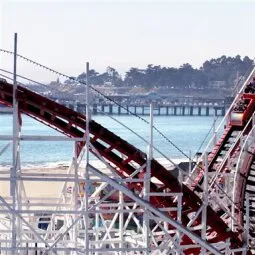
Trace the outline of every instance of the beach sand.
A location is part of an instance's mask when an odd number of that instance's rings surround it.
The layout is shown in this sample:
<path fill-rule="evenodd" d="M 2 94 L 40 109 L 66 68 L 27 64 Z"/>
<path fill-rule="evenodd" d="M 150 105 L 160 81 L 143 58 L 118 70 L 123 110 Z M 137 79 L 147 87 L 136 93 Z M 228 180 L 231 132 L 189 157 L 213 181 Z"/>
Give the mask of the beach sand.
<path fill-rule="evenodd" d="M 47 181 L 47 178 L 52 177 L 64 177 L 68 170 L 69 166 L 64 163 L 41 167 L 37 166 L 31 166 L 22 168 L 22 175 L 28 177 L 32 177 L 35 175 L 43 180 L 37 181 L 29 180 L 23 181 L 23 186 L 24 184 L 27 199 L 31 200 L 35 199 L 42 200 L 46 198 L 53 199 L 57 199 L 61 193 L 63 188 L 63 181 Z M 0 195 L 5 198 L 10 199 L 10 184 L 9 180 L 0 180 Z M 108 176 L 114 176 L 111 172 L 104 164 L 98 160 L 91 160 L 90 164 Z M 173 170 L 173 165 L 165 159 L 156 159 L 169 170 Z M 0 167 L 0 177 L 7 177 L 11 167 Z M 85 168 L 83 163 L 78 170 L 82 177 Z M 72 186 L 74 184 L 70 182 L 67 184 L 67 188 Z M 173 160 L 177 163 L 181 162 L 181 160 Z M 96 178 L 95 176 L 90 178 Z M 71 176 L 74 177 L 74 175 Z"/>

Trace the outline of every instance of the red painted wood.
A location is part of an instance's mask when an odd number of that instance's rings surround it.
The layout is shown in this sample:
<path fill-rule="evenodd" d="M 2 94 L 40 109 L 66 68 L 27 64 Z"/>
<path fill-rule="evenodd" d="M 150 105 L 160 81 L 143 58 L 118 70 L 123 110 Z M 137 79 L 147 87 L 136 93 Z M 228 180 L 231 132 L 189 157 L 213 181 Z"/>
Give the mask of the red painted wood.
<path fill-rule="evenodd" d="M 31 91 L 23 87 L 18 86 L 17 94 L 17 98 L 19 105 L 19 111 L 49 126 L 70 137 L 84 137 L 85 134 L 86 120 L 85 116 L 55 102 Z M 120 156 L 120 153 L 125 155 L 128 159 L 132 160 L 141 166 L 146 162 L 146 154 L 94 121 L 90 121 L 90 128 L 91 142 L 101 155 L 112 163 L 118 173 L 128 176 L 135 171 L 134 167 L 129 164 L 129 160 L 124 161 Z M 158 189 L 167 189 L 169 193 L 183 191 L 182 207 L 183 205 L 183 225 L 187 224 L 188 220 L 188 214 L 197 211 L 203 202 L 194 192 L 184 185 L 180 186 L 179 182 L 174 176 L 155 160 L 153 158 L 151 166 L 151 175 L 163 183 L 160 187 L 153 183 L 151 185 L 151 192 L 157 192 Z M 228 227 L 212 208 L 208 205 L 207 213 L 208 225 L 211 229 L 208 229 L 208 234 L 215 233 L 214 237 L 207 241 L 214 242 L 224 241 L 230 237 L 232 248 L 242 247 L 243 241 L 239 239 L 239 233 L 231 232 Z M 0 103 L 10 106 L 12 105 L 12 85 L 0 81 Z M 173 205 L 173 201 L 168 197 L 152 197 L 150 202 L 156 207 L 168 207 Z M 184 237 L 182 241 L 185 245 L 191 243 L 190 238 Z M 134 188 L 138 191 L 142 189 L 142 183 L 137 183 Z M 85 142 L 81 142 L 78 150 L 80 151 Z M 176 213 L 168 215 L 176 219 Z M 195 225 L 201 223 L 200 217 L 195 223 Z M 186 254 L 192 254 L 191 251 Z M 199 253 L 199 249 L 195 251 Z"/>

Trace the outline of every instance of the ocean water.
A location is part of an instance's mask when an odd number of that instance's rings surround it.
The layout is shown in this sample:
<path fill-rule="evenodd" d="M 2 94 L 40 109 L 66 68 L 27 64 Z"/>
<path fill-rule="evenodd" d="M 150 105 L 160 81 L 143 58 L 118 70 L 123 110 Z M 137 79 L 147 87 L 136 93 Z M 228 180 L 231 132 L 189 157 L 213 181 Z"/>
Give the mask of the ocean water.
<path fill-rule="evenodd" d="M 171 142 L 179 148 L 182 152 L 178 150 L 164 138 L 154 131 L 153 136 L 153 143 L 160 151 L 172 159 L 185 159 L 183 153 L 189 156 L 189 152 L 193 156 L 198 150 L 207 135 L 206 141 L 200 151 L 205 147 L 206 143 L 212 136 L 212 126 L 215 119 L 211 116 L 207 117 L 185 116 L 154 116 L 154 126 L 158 128 Z M 28 165 L 48 165 L 54 163 L 58 164 L 71 162 L 74 146 L 72 142 L 40 141 L 21 141 L 21 162 L 23 166 Z M 147 146 L 142 140 L 108 116 L 94 116 L 93 119 L 119 136 L 143 151 L 146 152 Z M 58 132 L 31 118 L 22 114 L 22 125 L 21 134 L 30 135 L 60 135 Z M 117 116 L 116 119 L 130 128 L 148 141 L 150 129 L 149 125 L 134 116 Z M 0 135 L 12 135 L 12 115 L 6 114 L 0 114 Z M 12 160 L 12 150 L 11 146 L 0 156 L 0 166 L 10 165 Z M 0 141 L 0 151 L 9 142 L 7 141 Z M 158 153 L 154 151 L 154 157 L 162 157 Z M 215 123 L 219 123 L 222 117 L 219 117 Z M 148 121 L 150 117 L 143 117 Z M 211 132 L 209 133 L 210 128 Z"/>

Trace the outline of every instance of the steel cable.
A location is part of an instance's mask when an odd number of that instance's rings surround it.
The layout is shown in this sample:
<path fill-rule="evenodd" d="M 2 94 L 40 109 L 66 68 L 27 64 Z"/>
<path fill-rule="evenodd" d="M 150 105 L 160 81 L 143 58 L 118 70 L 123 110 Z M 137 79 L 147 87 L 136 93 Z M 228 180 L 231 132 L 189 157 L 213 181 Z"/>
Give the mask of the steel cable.
<path fill-rule="evenodd" d="M 87 85 L 83 80 L 78 80 L 78 79 L 55 70 L 30 59 L 19 54 L 17 54 L 18 57 L 28 62 L 46 70 L 56 74 L 60 76 L 64 77 L 73 81 L 76 81 L 82 84 Z M 121 108 L 125 110 L 130 114 L 138 118 L 147 124 L 151 124 L 147 120 L 138 115 L 139 114 L 134 113 L 124 106 L 107 96 L 95 88 L 91 86 L 90 87 L 90 88 L 109 101 L 113 103 Z M 157 128 L 153 125 L 153 129 L 159 134 L 170 144 L 184 156 L 188 159 L 192 161 L 194 160 L 190 158 L 190 157 L 173 142 L 167 137 Z M 2 49 L 0 49 L 0 52 L 2 52 L 13 55 L 15 53 L 14 52 Z M 218 186 L 216 182 L 216 186 L 229 198 L 231 202 L 233 202 L 226 192 L 219 186 Z M 203 171 L 202 167 L 196 163 L 195 164 L 196 167 Z M 208 133 L 209 136 L 209 134 L 212 128 L 212 126 L 210 130 Z M 38 84 L 42 84 L 37 82 L 36 82 Z M 48 85 L 43 85 L 46 86 Z"/>
<path fill-rule="evenodd" d="M 55 70 L 39 63 L 26 57 L 19 54 L 17 54 L 18 57 L 26 61 L 46 70 L 71 80 L 76 81 L 82 84 L 87 85 L 84 81 L 78 79 Z M 127 108 L 122 105 L 104 94 L 95 88 L 91 86 L 90 87 L 90 88 L 106 99 L 114 104 L 119 107 L 125 110 L 130 114 L 138 118 L 147 124 L 151 124 L 146 120 L 140 116 L 138 114 L 134 113 Z M 191 160 L 193 160 L 182 150 L 173 142 L 168 138 L 157 128 L 153 125 L 153 129 L 159 134 L 170 144 L 184 156 L 188 159 Z M 2 49 L 0 49 L 0 52 L 2 52 L 13 55 L 15 53 L 14 52 Z"/>

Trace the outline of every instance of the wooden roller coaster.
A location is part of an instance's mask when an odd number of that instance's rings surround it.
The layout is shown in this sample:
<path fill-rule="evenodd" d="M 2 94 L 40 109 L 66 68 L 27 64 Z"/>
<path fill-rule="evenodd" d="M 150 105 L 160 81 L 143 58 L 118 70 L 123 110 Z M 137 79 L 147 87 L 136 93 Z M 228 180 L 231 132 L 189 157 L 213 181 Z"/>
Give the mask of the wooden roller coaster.
<path fill-rule="evenodd" d="M 212 193 L 223 178 L 225 174 L 233 173 L 233 166 L 230 161 L 234 162 L 240 153 L 240 148 L 242 144 L 242 139 L 249 134 L 253 127 L 252 117 L 255 109 L 255 95 L 249 91 L 244 92 L 237 98 L 236 103 L 228 113 L 228 119 L 223 133 L 215 145 L 208 157 L 208 170 L 211 176 L 209 180 L 210 189 L 209 193 Z M 74 111 L 49 99 L 20 86 L 17 87 L 16 99 L 18 103 L 18 108 L 20 123 L 22 122 L 21 113 L 25 114 L 70 137 L 81 138 L 86 137 L 86 117 L 82 114 Z M 145 172 L 146 154 L 94 121 L 90 120 L 89 127 L 90 143 L 100 154 L 105 159 L 110 163 L 118 174 L 122 176 L 127 177 L 136 171 L 131 163 L 138 164 L 142 169 L 140 175 Z M 182 217 L 181 221 L 184 226 L 188 226 L 192 215 L 196 213 L 203 204 L 201 187 L 204 177 L 204 167 L 196 166 L 191 175 L 192 181 L 188 180 L 182 184 L 168 171 L 154 159 L 152 159 L 151 166 L 151 176 L 155 180 L 150 182 L 151 192 L 153 193 L 166 190 L 169 192 L 183 192 L 182 207 Z M 216 209 L 210 203 L 207 207 L 207 221 L 206 238 L 207 242 L 215 244 L 230 240 L 230 249 L 237 249 L 243 247 L 245 241 L 242 234 L 246 231 L 242 228 L 230 229 L 229 222 L 230 217 L 226 217 L 226 211 L 220 209 Z M 239 175 L 236 182 L 235 211 L 236 216 L 240 224 L 244 224 L 244 217 L 245 205 L 244 207 L 245 196 L 246 192 L 255 193 L 248 185 L 254 185 L 255 181 L 252 177 L 255 170 L 254 165 L 254 149 L 249 149 L 249 153 L 243 158 Z M 0 80 L 0 103 L 11 107 L 13 100 L 13 86 L 5 81 Z M 173 206 L 177 202 L 169 197 L 157 196 L 150 196 L 150 203 L 155 207 L 161 208 Z M 189 227 L 195 233 L 200 235 L 201 215 Z M 188 237 L 183 234 L 181 243 L 187 246 L 195 243 Z M 188 248 L 184 250 L 185 254 L 196 254 L 200 253 L 200 248 Z M 133 190 L 140 192 L 143 188 L 143 182 L 138 182 L 131 185 Z M 172 212 L 167 215 L 176 220 L 177 216 L 177 212 Z M 80 141 L 78 147 L 78 155 L 85 143 Z M 230 210 L 227 204 L 225 210 Z M 250 213 L 254 207 L 250 206 Z M 251 230 L 250 236 L 254 235 Z M 246 254 L 250 254 L 249 250 Z"/>

